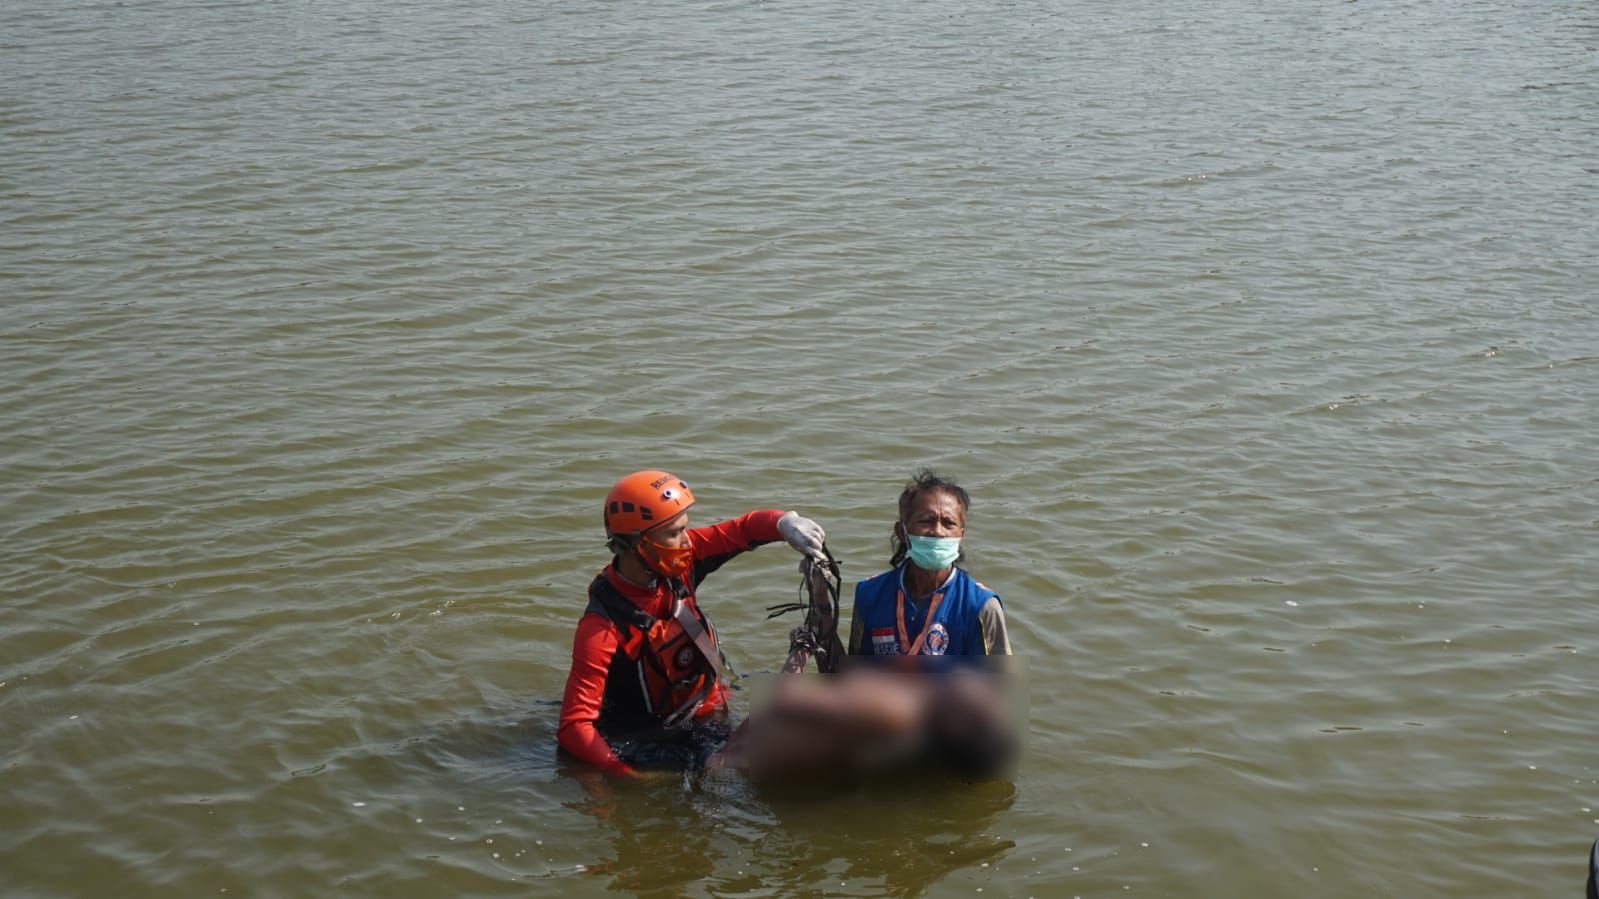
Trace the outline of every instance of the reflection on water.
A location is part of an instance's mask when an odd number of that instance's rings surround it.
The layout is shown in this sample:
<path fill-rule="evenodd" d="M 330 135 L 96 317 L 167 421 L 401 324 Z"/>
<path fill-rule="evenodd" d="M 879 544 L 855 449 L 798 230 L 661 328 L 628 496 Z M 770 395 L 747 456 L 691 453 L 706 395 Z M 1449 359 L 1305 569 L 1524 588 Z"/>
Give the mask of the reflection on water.
<path fill-rule="evenodd" d="M 993 833 L 997 820 L 1015 802 L 1016 788 L 1008 783 L 971 785 L 940 780 L 886 776 L 870 784 L 823 782 L 752 786 L 740 773 L 660 775 L 645 783 L 613 781 L 591 773 L 569 771 L 584 784 L 584 795 L 567 806 L 604 822 L 611 852 L 587 869 L 587 875 L 602 878 L 613 891 L 664 896 L 685 895 L 700 881 L 718 894 L 750 892 L 779 895 L 830 893 L 920 896 L 954 870 L 977 870 L 999 864 L 1016 844 Z"/>
<path fill-rule="evenodd" d="M 889 777 L 871 785 L 810 796 L 796 791 L 771 799 L 771 807 L 784 832 L 805 835 L 804 839 L 787 842 L 785 848 L 810 861 L 809 878 L 795 877 L 787 886 L 824 890 L 832 877 L 858 890 L 875 893 L 878 883 L 885 895 L 919 896 L 953 872 L 976 871 L 1002 863 L 1016 843 L 993 832 L 997 822 L 1016 800 L 1016 788 L 1009 783 L 959 784 L 935 778 L 917 780 Z"/>
<path fill-rule="evenodd" d="M 1575 892 L 1599 813 L 1593 730 L 1599 383 L 1598 13 L 1590 0 L 1361 3 L 1099 0 L 1054 4 L 679 2 L 628 4 L 14 0 L 0 5 L 0 377 L 0 853 L 8 895 L 117 897 L 785 893 L 1052 895 L 1222 895 L 1563 895 Z M 796 508 L 823 523 L 850 579 L 880 569 L 899 484 L 926 463 L 970 487 L 974 573 L 999 591 L 1033 686 L 1028 751 L 1013 788 L 826 784 L 800 794 L 678 779 L 594 787 L 555 759 L 554 720 L 584 586 L 603 562 L 597 503 L 619 473 L 662 466 L 690 478 L 713 519 L 762 505 Z M 784 644 L 762 609 L 793 597 L 793 560 L 763 550 L 720 571 L 703 596 L 739 669 L 771 668 Z"/>

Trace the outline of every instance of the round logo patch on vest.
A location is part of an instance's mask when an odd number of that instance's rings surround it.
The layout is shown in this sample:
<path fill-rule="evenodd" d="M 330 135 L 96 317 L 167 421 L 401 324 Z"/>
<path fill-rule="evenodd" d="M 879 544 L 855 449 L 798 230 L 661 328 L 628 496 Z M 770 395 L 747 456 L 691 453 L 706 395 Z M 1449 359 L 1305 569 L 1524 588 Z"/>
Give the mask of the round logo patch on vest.
<path fill-rule="evenodd" d="M 947 630 L 942 623 L 933 623 L 929 629 L 924 644 L 926 655 L 944 655 L 948 648 L 949 638 Z"/>
<path fill-rule="evenodd" d="M 677 653 L 676 660 L 677 667 L 681 669 L 689 667 L 693 661 L 694 653 L 692 647 L 685 647 Z"/>

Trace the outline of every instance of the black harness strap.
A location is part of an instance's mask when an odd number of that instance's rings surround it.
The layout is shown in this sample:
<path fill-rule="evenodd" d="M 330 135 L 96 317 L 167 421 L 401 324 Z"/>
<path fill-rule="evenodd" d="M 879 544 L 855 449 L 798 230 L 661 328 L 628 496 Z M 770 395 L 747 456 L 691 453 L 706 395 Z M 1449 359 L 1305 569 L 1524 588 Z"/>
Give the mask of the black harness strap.
<path fill-rule="evenodd" d="M 640 693 L 648 713 L 664 716 L 664 724 L 671 726 L 686 718 L 699 708 L 717 683 L 724 679 L 723 668 L 725 661 L 709 632 L 709 628 L 690 611 L 685 600 L 691 594 L 680 578 L 670 580 L 674 596 L 674 618 L 708 666 L 710 677 L 705 686 L 674 710 L 655 709 L 655 697 L 650 695 L 644 672 L 646 665 L 664 683 L 674 686 L 683 686 L 693 681 L 675 681 L 650 642 L 649 633 L 658 620 L 623 598 L 607 581 L 602 573 L 591 585 L 587 611 L 593 611 L 624 630 L 631 629 L 638 633 L 642 644 L 636 660 Z"/>

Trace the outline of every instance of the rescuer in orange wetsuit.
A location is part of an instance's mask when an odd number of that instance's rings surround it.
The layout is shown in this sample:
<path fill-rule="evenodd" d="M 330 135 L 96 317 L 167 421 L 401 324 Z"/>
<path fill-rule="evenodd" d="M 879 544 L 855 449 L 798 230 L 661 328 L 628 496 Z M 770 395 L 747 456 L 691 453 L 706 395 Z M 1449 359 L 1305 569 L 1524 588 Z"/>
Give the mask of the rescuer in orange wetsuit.
<path fill-rule="evenodd" d="M 615 483 L 604 503 L 603 521 L 613 560 L 590 583 L 587 606 L 578 623 L 558 727 L 559 747 L 581 760 L 611 772 L 698 767 L 727 737 L 725 663 L 709 618 L 699 609 L 694 591 L 704 578 L 740 553 L 781 539 L 803 555 L 823 560 L 825 534 L 818 524 L 791 511 L 759 510 L 706 527 L 688 528 L 688 511 L 695 501 L 686 483 L 667 472 L 650 470 L 632 473 Z"/>

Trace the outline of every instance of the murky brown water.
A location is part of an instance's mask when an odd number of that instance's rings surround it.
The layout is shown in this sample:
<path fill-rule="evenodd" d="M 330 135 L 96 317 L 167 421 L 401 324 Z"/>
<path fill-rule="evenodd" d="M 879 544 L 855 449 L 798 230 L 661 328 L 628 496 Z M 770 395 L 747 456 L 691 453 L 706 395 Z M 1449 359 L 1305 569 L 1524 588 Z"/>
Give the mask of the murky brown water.
<path fill-rule="evenodd" d="M 668 4 L 85 2 L 0 4 L 0 497 L 0 867 L 6 896 L 952 895 L 1019 896 L 1576 896 L 1599 818 L 1599 765 L 1591 737 L 1599 644 L 1599 441 L 1591 398 L 1599 391 L 1599 12 L 1584 0 L 1355 3 Z M 602 563 L 598 500 L 621 472 L 666 466 L 694 483 L 703 518 L 790 507 L 821 519 L 854 578 L 880 570 L 899 482 L 929 462 L 971 487 L 974 570 L 1002 593 L 1032 680 L 1029 755 L 1013 787 L 884 783 L 783 795 L 728 779 L 588 789 L 554 756 L 554 720 L 584 586 Z M 790 623 L 763 617 L 798 586 L 791 553 L 772 547 L 730 565 L 703 592 L 740 671 L 775 667 Z"/>

